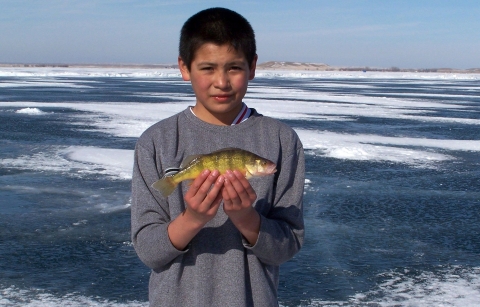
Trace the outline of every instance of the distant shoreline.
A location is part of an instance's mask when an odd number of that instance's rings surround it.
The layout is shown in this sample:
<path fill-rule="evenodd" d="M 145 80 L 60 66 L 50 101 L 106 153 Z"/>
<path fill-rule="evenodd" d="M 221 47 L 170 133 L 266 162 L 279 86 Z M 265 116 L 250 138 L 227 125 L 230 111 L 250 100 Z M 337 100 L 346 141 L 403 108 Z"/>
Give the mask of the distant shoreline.
<path fill-rule="evenodd" d="M 395 72 L 421 72 L 444 73 L 480 73 L 480 68 L 461 69 L 449 68 L 406 68 L 390 67 L 386 68 L 378 67 L 370 67 L 366 66 L 362 67 L 332 66 L 326 64 L 320 63 L 288 62 L 276 61 L 270 61 L 256 65 L 258 70 L 288 70 L 311 71 L 356 71 Z M 0 67 L 31 68 L 109 68 L 145 69 L 178 69 L 178 64 L 85 64 L 41 63 L 0 63 Z"/>
<path fill-rule="evenodd" d="M 356 67 L 336 66 L 331 66 L 321 63 L 312 63 L 290 62 L 271 61 L 257 65 L 257 68 L 272 70 L 293 70 L 316 71 L 357 71 L 394 72 L 421 72 L 444 73 L 480 73 L 480 68 L 463 69 L 447 68 L 410 68 L 388 67 L 389 68 L 361 66 Z"/>

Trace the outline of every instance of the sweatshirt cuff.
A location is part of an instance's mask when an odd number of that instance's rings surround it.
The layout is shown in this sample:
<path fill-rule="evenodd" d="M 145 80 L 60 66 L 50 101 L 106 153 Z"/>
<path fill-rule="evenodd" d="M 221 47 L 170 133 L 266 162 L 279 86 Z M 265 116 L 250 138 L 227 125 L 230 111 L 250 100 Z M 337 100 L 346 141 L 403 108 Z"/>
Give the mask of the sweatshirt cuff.
<path fill-rule="evenodd" d="M 264 233 L 264 231 L 262 228 L 265 224 L 263 220 L 266 218 L 261 214 L 259 214 L 260 218 L 260 226 L 258 236 L 255 244 L 253 245 L 250 244 L 246 238 L 242 235 L 241 234 L 242 242 L 243 246 L 247 249 L 251 250 L 255 250 L 257 248 L 255 247 L 261 246 L 262 243 L 259 244 L 260 241 L 262 236 L 262 233 Z"/>

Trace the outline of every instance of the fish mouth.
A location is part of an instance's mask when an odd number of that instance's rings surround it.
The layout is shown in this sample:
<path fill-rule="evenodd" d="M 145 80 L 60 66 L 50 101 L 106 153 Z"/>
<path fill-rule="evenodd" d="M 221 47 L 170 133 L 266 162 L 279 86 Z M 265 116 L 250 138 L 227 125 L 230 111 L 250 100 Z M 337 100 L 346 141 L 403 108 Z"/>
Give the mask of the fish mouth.
<path fill-rule="evenodd" d="M 266 166 L 266 171 L 264 171 L 268 174 L 273 174 L 277 171 L 276 166 L 274 163 L 272 163 Z"/>

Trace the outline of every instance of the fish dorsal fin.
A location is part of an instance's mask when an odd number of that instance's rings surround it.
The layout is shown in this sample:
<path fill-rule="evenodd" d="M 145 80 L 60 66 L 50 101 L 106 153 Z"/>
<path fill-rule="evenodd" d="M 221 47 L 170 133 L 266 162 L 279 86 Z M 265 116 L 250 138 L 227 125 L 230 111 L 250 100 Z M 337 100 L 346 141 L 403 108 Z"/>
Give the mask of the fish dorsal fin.
<path fill-rule="evenodd" d="M 187 166 L 193 161 L 198 158 L 202 156 L 203 155 L 189 155 L 191 156 L 187 156 L 182 162 L 180 166 L 181 169 L 185 168 Z"/>
<path fill-rule="evenodd" d="M 212 154 L 225 151 L 231 151 L 236 150 L 245 151 L 239 148 L 233 147 L 226 147 L 228 148 L 223 148 L 212 152 Z"/>

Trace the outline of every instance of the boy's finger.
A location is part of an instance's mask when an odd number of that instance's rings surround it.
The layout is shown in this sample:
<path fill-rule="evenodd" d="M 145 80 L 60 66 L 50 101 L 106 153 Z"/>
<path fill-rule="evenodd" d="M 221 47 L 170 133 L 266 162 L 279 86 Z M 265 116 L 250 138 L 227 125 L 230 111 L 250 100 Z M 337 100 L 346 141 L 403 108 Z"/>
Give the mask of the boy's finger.
<path fill-rule="evenodd" d="M 192 183 L 189 188 L 186 194 L 185 193 L 186 198 L 187 196 L 192 197 L 197 194 L 198 191 L 210 174 L 210 172 L 209 170 L 205 170 L 201 172 L 199 176 L 197 176 Z"/>
<path fill-rule="evenodd" d="M 227 175 L 230 183 L 238 196 L 237 197 L 239 198 L 240 202 L 244 204 L 251 203 L 251 198 L 254 197 L 256 198 L 255 192 L 248 181 L 240 172 L 236 171 L 232 172 L 228 170 Z"/>
<path fill-rule="evenodd" d="M 193 207 L 202 212 L 208 211 L 211 204 L 208 200 L 206 203 L 205 199 L 210 189 L 217 179 L 220 173 L 216 170 L 210 172 L 209 170 L 205 170 L 195 179 L 189 189 L 185 195 L 185 199 L 190 199 L 190 203 Z M 211 202 L 216 197 L 212 197 Z"/>
<path fill-rule="evenodd" d="M 232 181 L 231 180 L 226 178 L 225 180 L 223 193 L 224 203 L 228 207 L 230 207 L 236 205 L 241 205 L 242 201 L 239 194 L 233 185 Z"/>
<path fill-rule="evenodd" d="M 218 191 L 216 197 L 212 203 L 210 209 L 211 213 L 213 214 L 217 212 L 219 208 L 223 198 L 222 195 L 222 191 Z M 222 184 L 223 186 L 223 183 Z"/>
<path fill-rule="evenodd" d="M 203 201 L 203 203 L 207 206 L 214 207 L 219 204 L 222 198 L 222 195 L 221 190 L 224 184 L 224 177 L 222 176 L 218 176 L 213 184 L 214 185 L 210 185 L 209 190 L 206 195 Z"/>
<path fill-rule="evenodd" d="M 204 180 L 202 184 L 200 186 L 197 192 L 198 195 L 200 193 L 205 196 L 209 191 L 211 187 L 215 182 L 217 179 L 219 175 L 219 172 L 216 170 L 214 170 L 209 173 L 209 174 Z"/>
<path fill-rule="evenodd" d="M 193 197 L 203 210 L 207 210 L 211 207 L 211 202 L 215 199 L 216 195 L 215 193 L 211 194 L 214 195 L 214 196 L 207 199 L 208 196 L 212 187 L 217 179 L 219 175 L 219 171 L 215 170 L 211 172 L 210 172 L 198 189 Z"/>
<path fill-rule="evenodd" d="M 250 183 L 243 174 L 242 174 L 238 171 L 236 170 L 232 172 L 241 184 L 245 190 L 249 195 L 254 194 L 255 194 L 255 192 Z"/>

